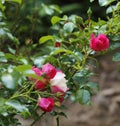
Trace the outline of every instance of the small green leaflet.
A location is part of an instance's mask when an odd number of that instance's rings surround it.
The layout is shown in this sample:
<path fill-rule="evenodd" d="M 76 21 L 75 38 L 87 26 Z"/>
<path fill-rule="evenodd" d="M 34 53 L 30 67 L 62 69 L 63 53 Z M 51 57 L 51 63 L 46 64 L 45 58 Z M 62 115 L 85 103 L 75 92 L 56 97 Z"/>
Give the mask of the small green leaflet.
<path fill-rule="evenodd" d="M 51 20 L 51 22 L 53 25 L 57 23 L 62 19 L 57 16 L 53 16 Z"/>
<path fill-rule="evenodd" d="M 42 44 L 48 41 L 48 40 L 52 40 L 53 42 L 54 38 L 54 37 L 50 35 L 46 35 L 48 36 L 44 36 L 39 39 L 39 43 Z"/>
<path fill-rule="evenodd" d="M 22 3 L 22 0 L 4 0 L 7 2 L 14 2 L 20 4 Z"/>

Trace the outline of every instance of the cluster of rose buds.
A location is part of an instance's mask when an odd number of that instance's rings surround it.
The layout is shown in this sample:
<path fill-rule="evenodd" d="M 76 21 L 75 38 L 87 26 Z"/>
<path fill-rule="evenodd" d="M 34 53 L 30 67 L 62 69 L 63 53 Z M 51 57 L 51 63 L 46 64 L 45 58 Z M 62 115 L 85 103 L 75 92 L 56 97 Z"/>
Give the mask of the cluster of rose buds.
<path fill-rule="evenodd" d="M 67 85 L 66 84 L 67 80 L 65 79 L 65 75 L 61 70 L 57 70 L 54 66 L 49 63 L 45 63 L 47 64 L 43 65 L 41 69 L 37 68 L 34 66 L 33 65 L 32 69 L 35 73 L 38 76 L 42 76 L 43 78 L 43 80 L 33 79 L 34 81 L 34 86 L 36 90 L 45 91 L 47 90 L 47 87 L 51 87 L 50 88 L 52 94 L 56 94 L 56 93 L 60 95 L 55 98 L 51 97 L 49 97 L 39 98 L 38 103 L 38 105 L 43 111 L 48 112 L 52 111 L 54 107 L 55 103 L 55 101 L 57 101 L 62 102 L 64 99 L 65 93 L 68 89 Z"/>

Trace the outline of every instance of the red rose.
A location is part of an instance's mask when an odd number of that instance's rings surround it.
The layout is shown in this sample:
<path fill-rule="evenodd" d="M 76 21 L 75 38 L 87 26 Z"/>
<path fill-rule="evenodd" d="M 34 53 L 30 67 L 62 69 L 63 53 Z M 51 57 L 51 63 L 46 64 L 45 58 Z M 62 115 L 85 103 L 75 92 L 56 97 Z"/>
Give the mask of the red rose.
<path fill-rule="evenodd" d="M 43 81 L 39 80 L 35 80 L 35 89 L 38 90 L 39 89 L 44 90 L 46 86 L 47 82 L 47 80 L 45 78 Z"/>
<path fill-rule="evenodd" d="M 56 68 L 49 63 L 45 63 L 47 64 L 43 65 L 42 70 L 42 72 L 46 74 L 46 76 L 50 78 L 50 79 L 54 78 L 54 77 L 56 74 Z"/>
<path fill-rule="evenodd" d="M 60 47 L 61 45 L 61 43 L 59 42 L 55 42 L 55 46 L 54 44 L 55 47 Z"/>
<path fill-rule="evenodd" d="M 54 99 L 52 98 L 40 98 L 38 102 L 38 106 L 44 111 L 47 112 L 51 112 L 53 110 L 54 106 Z"/>
<path fill-rule="evenodd" d="M 109 40 L 106 36 L 105 34 L 99 34 L 96 38 L 94 34 L 91 35 L 90 44 L 90 48 L 96 51 L 102 51 L 106 50 L 109 46 Z"/>

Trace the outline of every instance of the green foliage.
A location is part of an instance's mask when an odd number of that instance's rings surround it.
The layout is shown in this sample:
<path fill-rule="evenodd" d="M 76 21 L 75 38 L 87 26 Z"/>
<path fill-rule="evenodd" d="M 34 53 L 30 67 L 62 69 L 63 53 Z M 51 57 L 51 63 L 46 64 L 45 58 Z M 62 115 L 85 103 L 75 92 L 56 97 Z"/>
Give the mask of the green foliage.
<path fill-rule="evenodd" d="M 75 26 L 74 25 L 72 22 L 69 22 L 65 24 L 63 28 L 66 32 L 71 33 L 74 29 Z"/>
<path fill-rule="evenodd" d="M 53 25 L 60 21 L 62 19 L 57 16 L 53 16 L 51 20 L 51 22 Z"/>
<path fill-rule="evenodd" d="M 20 4 L 22 3 L 22 0 L 4 0 L 7 2 L 14 2 Z"/>
<path fill-rule="evenodd" d="M 6 88 L 11 89 L 15 89 L 17 85 L 18 81 L 16 80 L 18 80 L 18 76 L 16 76 L 17 74 L 16 75 L 15 72 L 8 74 L 3 74 L 1 78 L 3 84 Z M 15 74 L 15 75 L 13 75 L 11 74 Z"/>
<path fill-rule="evenodd" d="M 26 105 L 21 105 L 21 103 L 19 101 L 15 100 L 8 100 L 5 104 L 9 107 L 13 108 L 14 109 L 18 112 L 20 112 L 23 117 L 26 118 L 30 116 L 30 113 L 27 107 L 24 106 Z"/>
<path fill-rule="evenodd" d="M 54 41 L 52 40 L 54 40 L 53 36 L 49 35 L 45 36 L 44 36 L 39 39 L 39 43 L 42 44 L 47 41 L 50 40 Z"/>
<path fill-rule="evenodd" d="M 106 6 L 111 4 L 113 2 L 117 0 L 99 0 L 99 4 L 102 6 Z"/>
<path fill-rule="evenodd" d="M 81 90 L 78 90 L 76 94 L 76 99 L 80 102 L 78 103 L 85 104 L 89 104 L 90 102 L 90 92 L 89 91 L 84 89 L 79 89 Z"/>
<path fill-rule="evenodd" d="M 120 61 L 120 52 L 119 52 L 115 53 L 115 55 L 113 57 L 113 61 Z"/>

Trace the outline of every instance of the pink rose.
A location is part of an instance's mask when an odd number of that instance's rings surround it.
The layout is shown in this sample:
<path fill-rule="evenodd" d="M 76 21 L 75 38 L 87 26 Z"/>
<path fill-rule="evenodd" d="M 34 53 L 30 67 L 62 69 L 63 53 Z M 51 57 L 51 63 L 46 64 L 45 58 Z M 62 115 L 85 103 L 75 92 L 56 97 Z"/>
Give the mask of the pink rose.
<path fill-rule="evenodd" d="M 28 78 L 33 81 L 34 81 L 35 89 L 38 90 L 39 89 L 44 90 L 46 86 L 47 82 L 47 79 L 44 78 L 42 81 L 37 79 L 35 79 L 31 77 Z M 35 73 L 37 76 L 42 76 L 43 73 L 41 69 L 37 68 L 34 66 L 33 65 L 32 69 Z"/>
<path fill-rule="evenodd" d="M 40 98 L 38 102 L 38 106 L 44 111 L 47 112 L 51 112 L 53 110 L 54 106 L 54 99 L 52 98 Z"/>
<path fill-rule="evenodd" d="M 42 72 L 46 74 L 46 76 L 50 78 L 50 79 L 54 78 L 54 77 L 56 74 L 56 68 L 49 63 L 45 63 L 47 64 L 43 65 L 42 70 Z"/>
<path fill-rule="evenodd" d="M 96 51 L 102 51 L 106 50 L 109 46 L 109 40 L 106 36 L 105 34 L 99 34 L 96 38 L 94 34 L 92 34 L 90 40 L 90 48 Z"/>
<path fill-rule="evenodd" d="M 43 73 L 41 69 L 37 68 L 34 66 L 33 65 L 32 69 L 35 73 L 36 75 L 41 76 Z"/>

